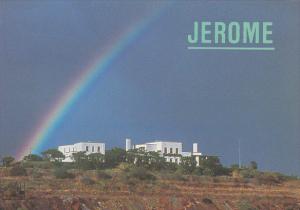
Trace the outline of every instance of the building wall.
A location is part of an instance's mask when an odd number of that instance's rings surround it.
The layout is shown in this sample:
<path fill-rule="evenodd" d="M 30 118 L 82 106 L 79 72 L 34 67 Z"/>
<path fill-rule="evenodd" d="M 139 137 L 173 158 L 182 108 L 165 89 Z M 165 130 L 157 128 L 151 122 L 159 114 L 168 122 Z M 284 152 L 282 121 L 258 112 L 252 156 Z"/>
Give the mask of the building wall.
<path fill-rule="evenodd" d="M 62 161 L 65 162 L 73 162 L 72 155 L 77 152 L 84 152 L 88 155 L 94 153 L 98 153 L 105 154 L 105 144 L 103 143 L 82 142 L 81 142 L 73 145 L 66 145 L 60 146 L 59 145 L 58 150 L 64 154 L 66 158 Z"/>
<path fill-rule="evenodd" d="M 180 142 L 170 142 L 158 141 L 156 142 L 151 142 L 143 144 L 136 145 L 136 147 L 137 149 L 142 148 L 149 152 L 150 151 L 158 152 L 162 155 L 160 156 L 164 156 L 167 162 L 171 162 L 180 163 L 180 157 L 175 156 L 178 154 L 178 155 L 182 154 L 182 143 Z M 173 156 L 171 155 L 174 154 Z"/>
<path fill-rule="evenodd" d="M 182 154 L 182 143 L 180 142 L 161 142 L 160 145 L 160 149 L 163 154 Z"/>

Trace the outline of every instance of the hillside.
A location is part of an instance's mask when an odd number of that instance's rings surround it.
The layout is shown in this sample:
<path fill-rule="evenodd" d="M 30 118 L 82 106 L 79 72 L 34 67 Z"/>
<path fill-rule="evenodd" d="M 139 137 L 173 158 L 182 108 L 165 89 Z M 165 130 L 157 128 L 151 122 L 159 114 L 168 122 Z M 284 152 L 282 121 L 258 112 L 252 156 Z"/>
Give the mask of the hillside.
<path fill-rule="evenodd" d="M 156 172 L 152 172 L 145 170 L 137 170 L 121 166 L 117 168 L 105 170 L 91 170 L 85 171 L 71 169 L 68 173 L 73 175 L 69 177 L 58 178 L 53 175 L 53 169 L 27 168 L 26 171 L 27 176 L 13 176 L 9 175 L 10 168 L 2 168 L 0 175 L 1 179 L 0 184 L 0 209 L 11 210 L 33 210 L 54 209 L 58 210 L 69 209 L 81 209 L 86 210 L 99 209 L 122 209 L 126 210 L 153 209 L 161 210 L 165 209 L 176 210 L 185 209 L 190 210 L 194 209 L 213 210 L 252 210 L 256 209 L 271 210 L 300 210 L 300 180 L 288 180 L 277 182 L 264 180 L 263 183 L 256 179 L 235 178 L 227 176 L 210 177 L 206 176 L 184 175 L 167 171 Z"/>

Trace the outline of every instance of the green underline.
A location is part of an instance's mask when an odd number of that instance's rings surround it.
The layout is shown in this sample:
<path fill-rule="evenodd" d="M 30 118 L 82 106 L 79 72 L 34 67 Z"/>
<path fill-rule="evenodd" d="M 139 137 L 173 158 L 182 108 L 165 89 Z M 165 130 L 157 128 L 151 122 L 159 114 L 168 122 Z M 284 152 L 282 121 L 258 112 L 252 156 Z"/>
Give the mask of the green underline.
<path fill-rule="evenodd" d="M 268 51 L 275 50 L 275 47 L 200 47 L 188 46 L 187 48 L 190 50 L 246 50 L 251 51 L 249 50 L 256 51 Z"/>

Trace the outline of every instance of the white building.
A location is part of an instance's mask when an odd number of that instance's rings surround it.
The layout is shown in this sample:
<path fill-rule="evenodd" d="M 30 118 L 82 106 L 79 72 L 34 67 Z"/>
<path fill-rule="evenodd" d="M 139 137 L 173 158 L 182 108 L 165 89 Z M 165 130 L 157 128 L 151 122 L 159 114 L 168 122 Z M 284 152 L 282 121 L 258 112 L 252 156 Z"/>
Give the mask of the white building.
<path fill-rule="evenodd" d="M 181 157 L 191 156 L 195 156 L 196 161 L 198 166 L 199 165 L 201 153 L 198 150 L 198 144 L 196 143 L 193 144 L 193 152 L 184 152 L 182 151 L 183 145 L 182 147 L 182 142 L 172 141 L 165 141 L 157 140 L 153 142 L 150 142 L 142 144 L 132 145 L 131 139 L 126 138 L 126 151 L 130 150 L 131 149 L 142 149 L 148 152 L 152 151 L 160 153 L 161 156 L 165 157 L 166 161 L 169 162 L 180 163 L 181 159 Z"/>
<path fill-rule="evenodd" d="M 73 153 L 80 152 L 84 152 L 88 155 L 94 153 L 100 153 L 104 155 L 105 153 L 105 143 L 87 142 L 80 142 L 72 145 L 67 145 L 59 146 L 58 149 L 61 152 L 65 155 L 65 160 L 64 158 L 63 162 L 72 162 L 74 161 L 72 157 L 73 155 Z"/>

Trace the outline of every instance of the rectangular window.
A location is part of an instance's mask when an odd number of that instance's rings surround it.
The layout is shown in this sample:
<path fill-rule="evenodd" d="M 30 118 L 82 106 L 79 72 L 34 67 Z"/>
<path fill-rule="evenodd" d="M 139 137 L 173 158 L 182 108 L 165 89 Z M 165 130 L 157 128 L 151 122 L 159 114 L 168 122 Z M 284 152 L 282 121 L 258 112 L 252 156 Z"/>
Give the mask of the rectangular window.
<path fill-rule="evenodd" d="M 100 154 L 100 147 L 98 145 L 98 151 Z"/>
<path fill-rule="evenodd" d="M 89 149 L 87 145 L 86 147 L 86 151 L 89 151 Z"/>
<path fill-rule="evenodd" d="M 170 148 L 170 152 L 172 155 L 173 152 L 172 148 Z"/>
<path fill-rule="evenodd" d="M 176 148 L 176 154 L 178 154 L 178 148 Z"/>
<path fill-rule="evenodd" d="M 164 148 L 164 154 L 167 154 L 167 148 Z"/>
<path fill-rule="evenodd" d="M 178 163 L 178 159 L 176 157 L 175 162 L 176 163 Z"/>
<path fill-rule="evenodd" d="M 170 160 L 171 164 L 173 161 L 171 157 Z"/>
<path fill-rule="evenodd" d="M 94 146 L 92 146 L 92 152 L 94 152 Z"/>

